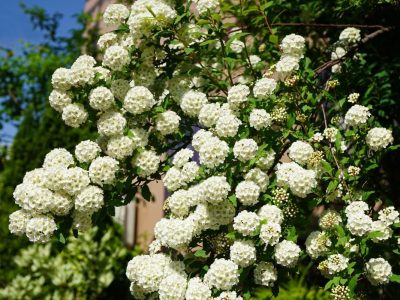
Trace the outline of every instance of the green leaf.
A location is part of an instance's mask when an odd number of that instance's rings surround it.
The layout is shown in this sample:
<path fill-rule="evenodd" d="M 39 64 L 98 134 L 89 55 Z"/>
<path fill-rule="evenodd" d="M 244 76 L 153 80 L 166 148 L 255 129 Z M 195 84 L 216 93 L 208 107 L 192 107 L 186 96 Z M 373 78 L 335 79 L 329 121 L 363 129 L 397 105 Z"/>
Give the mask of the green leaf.
<path fill-rule="evenodd" d="M 236 240 L 236 234 L 233 230 L 232 232 L 229 232 L 229 233 L 225 235 L 225 237 L 232 240 Z"/>
<path fill-rule="evenodd" d="M 148 186 L 149 185 L 146 185 L 142 187 L 141 191 L 142 197 L 143 195 L 144 200 L 149 201 L 153 200 L 152 199 L 152 195 Z"/>
<path fill-rule="evenodd" d="M 296 229 L 294 226 L 292 226 L 288 228 L 287 231 L 286 239 L 290 241 L 296 242 L 298 237 Z"/>
<path fill-rule="evenodd" d="M 207 254 L 206 254 L 205 250 L 201 249 L 202 250 L 197 250 L 194 254 L 195 257 L 198 257 L 207 258 Z"/>
<path fill-rule="evenodd" d="M 63 234 L 61 233 L 59 233 L 57 239 L 60 243 L 65 244 L 66 242 L 66 240 Z"/>
<path fill-rule="evenodd" d="M 237 206 L 237 199 L 235 195 L 232 195 L 228 198 L 229 200 L 236 209 Z"/>
<path fill-rule="evenodd" d="M 277 45 L 279 41 L 279 40 L 278 36 L 274 35 L 270 35 L 269 37 L 269 41 L 274 44 Z"/>
<path fill-rule="evenodd" d="M 391 278 L 390 276 L 390 281 L 393 282 L 400 283 L 400 275 L 394 274 L 392 274 Z"/>

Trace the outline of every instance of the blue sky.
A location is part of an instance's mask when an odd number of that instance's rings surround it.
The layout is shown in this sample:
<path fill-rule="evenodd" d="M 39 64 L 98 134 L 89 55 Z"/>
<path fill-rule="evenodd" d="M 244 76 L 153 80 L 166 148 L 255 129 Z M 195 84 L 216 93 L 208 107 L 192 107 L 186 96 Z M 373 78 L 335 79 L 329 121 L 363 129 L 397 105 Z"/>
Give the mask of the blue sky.
<path fill-rule="evenodd" d="M 0 46 L 11 49 L 18 53 L 22 40 L 26 42 L 37 44 L 41 42 L 42 36 L 40 32 L 34 30 L 28 16 L 24 14 L 19 6 L 20 1 L 21 2 L 25 3 L 27 7 L 38 6 L 43 8 L 49 13 L 59 12 L 63 14 L 63 17 L 60 22 L 59 34 L 64 35 L 77 26 L 74 15 L 81 12 L 84 8 L 85 0 L 7 0 L 0 0 Z M 5 124 L 4 128 L 1 131 L 1 135 L 5 137 L 4 141 L 8 143 L 11 142 L 12 138 L 15 134 L 16 128 L 10 124 Z"/>

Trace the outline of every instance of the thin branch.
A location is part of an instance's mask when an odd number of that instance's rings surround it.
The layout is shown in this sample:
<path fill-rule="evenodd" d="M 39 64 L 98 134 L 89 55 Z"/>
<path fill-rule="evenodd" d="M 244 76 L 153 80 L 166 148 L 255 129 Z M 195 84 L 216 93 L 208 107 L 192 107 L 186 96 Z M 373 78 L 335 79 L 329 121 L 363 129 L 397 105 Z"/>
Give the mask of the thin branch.
<path fill-rule="evenodd" d="M 333 28 L 343 28 L 350 27 L 375 29 L 373 28 L 380 29 L 385 28 L 385 26 L 381 25 L 373 25 L 353 24 L 335 24 L 315 23 L 299 23 L 293 22 L 295 23 L 287 22 L 278 22 L 276 23 L 272 23 L 272 26 L 283 26 L 304 27 L 312 27 Z"/>
<path fill-rule="evenodd" d="M 328 68 L 329 68 L 342 62 L 356 53 L 360 47 L 362 45 L 382 34 L 388 32 L 392 30 L 397 27 L 382 27 L 382 28 L 375 31 L 370 34 L 365 36 L 360 42 L 351 47 L 345 55 L 340 58 L 331 60 L 327 62 L 326 62 L 314 70 L 317 77 L 318 76 L 322 73 L 322 72 Z"/>
<path fill-rule="evenodd" d="M 261 3 L 257 0 L 256 3 L 256 5 L 260 14 L 263 16 L 264 22 L 268 29 L 271 35 L 272 34 L 273 34 L 272 28 L 264 11 L 262 11 L 260 4 Z"/>

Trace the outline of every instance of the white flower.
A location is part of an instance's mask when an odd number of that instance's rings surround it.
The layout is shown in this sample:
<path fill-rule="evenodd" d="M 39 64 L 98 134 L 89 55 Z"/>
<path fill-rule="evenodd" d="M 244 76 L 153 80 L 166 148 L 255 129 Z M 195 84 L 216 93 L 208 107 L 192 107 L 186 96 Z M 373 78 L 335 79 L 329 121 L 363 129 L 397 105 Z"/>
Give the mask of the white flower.
<path fill-rule="evenodd" d="M 250 63 L 253 67 L 259 63 L 260 61 L 261 63 L 261 58 L 259 56 L 255 55 L 250 55 L 249 57 L 249 61 Z"/>
<path fill-rule="evenodd" d="M 290 158 L 296 162 L 301 165 L 305 165 L 307 163 L 311 156 L 314 151 L 311 145 L 305 142 L 301 141 L 297 141 L 293 143 L 292 143 L 288 150 L 288 154 Z"/>
<path fill-rule="evenodd" d="M 187 91 L 182 97 L 180 104 L 181 109 L 182 109 L 185 114 L 191 117 L 196 117 L 199 115 L 200 111 L 204 105 L 208 103 L 207 95 L 203 93 L 198 91 L 192 90 Z"/>
<path fill-rule="evenodd" d="M 254 234 L 256 231 L 260 223 L 260 220 L 257 214 L 253 212 L 251 212 L 244 210 L 239 213 L 234 219 L 233 228 L 240 233 L 245 236 L 249 236 Z"/>
<path fill-rule="evenodd" d="M 182 181 L 181 171 L 176 167 L 171 167 L 166 173 L 163 179 L 164 186 L 170 191 L 174 191 L 178 189 L 182 186 L 183 182 Z"/>
<path fill-rule="evenodd" d="M 243 300 L 243 299 L 240 295 L 239 297 L 235 291 L 230 291 L 232 292 L 222 292 L 219 296 L 214 298 L 214 300 Z"/>
<path fill-rule="evenodd" d="M 334 255 L 329 255 L 327 259 L 323 262 L 322 267 L 323 268 L 319 267 L 323 275 L 330 277 L 331 276 L 346 269 L 348 265 L 349 259 L 344 256 L 340 254 L 332 254 Z"/>
<path fill-rule="evenodd" d="M 107 82 L 107 83 L 111 81 L 111 71 L 108 69 L 101 66 L 96 66 L 98 67 L 94 67 L 93 69 L 95 73 L 95 75 L 96 83 L 100 81 L 103 81 Z"/>
<path fill-rule="evenodd" d="M 256 98 L 260 98 L 263 99 L 272 94 L 276 88 L 277 87 L 277 83 L 275 79 L 269 78 L 262 78 L 258 80 L 257 80 L 253 88 L 253 93 Z"/>
<path fill-rule="evenodd" d="M 387 147 L 388 145 L 393 143 L 393 139 L 392 132 L 393 131 L 383 128 L 376 127 L 378 128 L 373 128 L 369 130 L 367 135 L 366 138 L 366 142 L 368 146 L 371 150 L 376 151 L 381 150 Z"/>
<path fill-rule="evenodd" d="M 254 242 L 250 240 L 236 240 L 230 248 L 230 259 L 239 266 L 242 267 L 246 267 L 252 264 L 256 261 L 256 249 L 254 245 Z"/>
<path fill-rule="evenodd" d="M 339 225 L 342 221 L 342 219 L 340 215 L 337 211 L 329 209 L 323 212 L 324 213 L 320 216 L 319 223 L 319 227 L 320 225 L 321 229 L 326 230 L 332 229 L 337 225 Z"/>
<path fill-rule="evenodd" d="M 375 237 L 372 239 L 375 243 L 379 243 L 380 241 L 384 241 L 392 237 L 392 233 L 393 233 L 392 229 L 388 227 L 388 225 L 381 221 L 374 221 L 372 222 L 371 231 L 374 232 L 379 232 L 380 234 L 379 236 Z"/>
<path fill-rule="evenodd" d="M 193 237 L 194 225 L 190 220 L 170 219 L 163 218 L 155 225 L 154 232 L 155 238 L 160 241 L 162 245 L 175 249 L 179 249 L 188 245 L 191 241 Z"/>
<path fill-rule="evenodd" d="M 264 171 L 268 171 L 273 164 L 275 160 L 275 156 L 276 154 L 274 150 L 272 149 L 270 149 L 266 154 L 265 156 L 258 158 L 257 162 L 256 163 L 257 167 Z"/>
<path fill-rule="evenodd" d="M 66 149 L 62 148 L 56 148 L 52 150 L 45 156 L 43 167 L 47 168 L 54 167 L 58 166 L 67 167 L 74 164 L 74 160 L 72 154 L 67 151 Z"/>
<path fill-rule="evenodd" d="M 30 171 L 24 174 L 23 183 L 29 183 L 34 185 L 38 187 L 47 187 L 47 182 L 46 170 L 43 168 L 37 168 L 35 169 Z"/>
<path fill-rule="evenodd" d="M 71 71 L 69 69 L 63 68 L 60 68 L 56 69 L 52 76 L 52 80 L 51 78 L 53 88 L 58 90 L 61 91 L 65 91 L 69 89 L 72 85 Z"/>
<path fill-rule="evenodd" d="M 155 151 L 149 150 L 147 150 L 140 153 L 133 159 L 132 164 L 137 167 L 139 167 L 139 175 L 142 177 L 146 177 L 151 175 L 157 172 L 160 162 L 160 158 Z"/>
<path fill-rule="evenodd" d="M 184 217 L 188 215 L 190 206 L 191 206 L 189 201 L 188 200 L 188 192 L 185 190 L 181 189 L 173 193 L 167 200 L 168 206 L 171 211 L 172 214 L 176 217 Z"/>
<path fill-rule="evenodd" d="M 91 181 L 101 186 L 104 184 L 113 184 L 116 178 L 116 173 L 119 169 L 119 165 L 118 161 L 110 157 L 106 156 L 104 157 L 99 157 L 93 160 L 89 168 L 89 176 Z"/>
<path fill-rule="evenodd" d="M 88 171 L 78 167 L 74 167 L 66 170 L 62 182 L 62 190 L 68 194 L 71 195 L 75 195 L 87 186 L 89 185 L 90 181 L 88 174 Z"/>
<path fill-rule="evenodd" d="M 131 87 L 128 81 L 123 79 L 115 79 L 117 80 L 112 80 L 110 88 L 114 96 L 118 99 L 122 101 L 125 97 L 127 93 L 130 89 Z"/>
<path fill-rule="evenodd" d="M 107 150 L 106 152 L 110 157 L 121 160 L 127 157 L 132 155 L 134 149 L 133 140 L 126 136 L 115 136 L 110 138 L 107 144 Z"/>
<path fill-rule="evenodd" d="M 242 123 L 238 118 L 231 114 L 227 113 L 221 115 L 220 116 L 217 121 L 215 126 L 215 130 L 216 134 L 220 137 L 233 137 L 237 134 L 239 127 Z"/>
<path fill-rule="evenodd" d="M 365 268 L 367 273 L 367 277 L 371 284 L 375 286 L 378 285 L 385 284 L 389 283 L 390 278 L 392 274 L 392 268 L 391 266 L 385 259 L 381 258 L 372 258 L 365 264 Z"/>
<path fill-rule="evenodd" d="M 356 103 L 360 95 L 359 93 L 351 93 L 348 97 L 348 102 L 350 103 L 354 103 L 352 104 Z"/>
<path fill-rule="evenodd" d="M 352 106 L 347 112 L 345 116 L 344 121 L 346 125 L 356 127 L 367 123 L 368 119 L 371 115 L 368 108 L 367 107 L 356 104 L 356 105 Z"/>
<path fill-rule="evenodd" d="M 26 235 L 31 242 L 44 243 L 49 242 L 54 232 L 57 229 L 56 224 L 53 218 L 46 216 L 41 216 L 39 215 L 28 220 L 26 224 Z"/>
<path fill-rule="evenodd" d="M 208 286 L 223 290 L 230 290 L 234 285 L 238 283 L 239 277 L 238 266 L 233 262 L 229 260 L 223 259 L 215 259 L 207 272 L 204 277 L 204 281 Z"/>
<path fill-rule="evenodd" d="M 24 209 L 28 211 L 39 213 L 46 213 L 50 211 L 53 205 L 53 193 L 49 189 L 37 187 L 31 184 L 27 183 L 22 183 L 17 186 L 13 194 L 15 201 L 15 203 Z"/>
<path fill-rule="evenodd" d="M 185 298 L 187 300 L 207 300 L 211 299 L 211 291 L 209 287 L 205 284 L 202 281 L 199 277 L 192 277 L 188 282 Z"/>
<path fill-rule="evenodd" d="M 19 236 L 24 234 L 26 229 L 26 225 L 31 216 L 30 213 L 24 210 L 17 210 L 9 215 L 9 224 L 8 226 L 10 233 L 14 234 Z"/>
<path fill-rule="evenodd" d="M 335 142 L 336 141 L 336 137 L 338 132 L 338 129 L 333 127 L 328 127 L 330 128 L 326 128 L 323 133 L 323 136 L 331 142 Z"/>
<path fill-rule="evenodd" d="M 90 162 L 98 156 L 101 151 L 101 150 L 98 144 L 94 142 L 89 140 L 87 140 L 80 142 L 75 148 L 75 156 L 79 162 L 84 163 L 88 163 Z"/>
<path fill-rule="evenodd" d="M 159 292 L 158 292 L 160 300 L 185 300 L 186 287 L 187 283 L 186 276 L 184 276 L 176 274 L 171 274 L 163 279 L 160 284 L 159 288 Z"/>
<path fill-rule="evenodd" d="M 85 212 L 86 213 L 91 214 L 97 211 L 104 205 L 104 201 L 103 190 L 96 186 L 89 186 L 84 189 L 76 196 L 75 201 L 75 209 L 81 212 Z"/>
<path fill-rule="evenodd" d="M 219 10 L 220 1 L 218 0 L 195 0 L 196 6 L 199 13 L 201 15 L 207 14 L 208 12 L 212 13 L 220 11 Z"/>
<path fill-rule="evenodd" d="M 347 171 L 349 175 L 354 177 L 359 175 L 359 174 L 361 170 L 359 167 L 353 166 L 349 166 L 347 170 Z"/>
<path fill-rule="evenodd" d="M 277 272 L 273 264 L 269 262 L 265 262 L 263 261 L 259 263 L 258 263 L 255 269 L 254 270 L 254 279 L 255 283 L 261 285 L 269 287 L 269 286 L 273 286 L 275 281 L 277 280 Z"/>
<path fill-rule="evenodd" d="M 261 129 L 270 127 L 272 122 L 271 115 L 268 113 L 263 109 L 253 109 L 250 114 L 249 119 L 249 125 L 257 130 L 261 130 Z"/>
<path fill-rule="evenodd" d="M 93 82 L 95 76 L 95 72 L 94 68 L 83 65 L 79 65 L 75 68 L 71 68 L 70 72 L 71 76 L 71 82 L 72 86 L 77 87 L 82 87 Z"/>
<path fill-rule="evenodd" d="M 230 87 L 228 91 L 227 100 L 230 106 L 231 107 L 235 108 L 239 106 L 247 101 L 247 98 L 250 93 L 250 90 L 248 86 L 241 84 L 237 84 L 237 85 Z"/>
<path fill-rule="evenodd" d="M 237 39 L 235 39 L 230 43 L 230 47 L 231 51 L 238 54 L 242 52 L 245 46 L 245 44 L 241 41 Z"/>
<path fill-rule="evenodd" d="M 274 205 L 267 204 L 262 206 L 258 212 L 258 216 L 260 217 L 260 220 L 265 220 L 265 221 L 279 224 L 283 224 L 282 223 L 284 219 L 282 211 L 278 207 Z"/>
<path fill-rule="evenodd" d="M 116 33 L 112 32 L 107 32 L 109 33 L 102 34 L 99 38 L 97 42 L 97 45 L 98 49 L 102 51 L 113 45 L 117 44 L 118 42 L 118 36 Z"/>
<path fill-rule="evenodd" d="M 74 203 L 70 197 L 64 194 L 57 193 L 53 193 L 53 204 L 51 210 L 52 213 L 59 216 L 67 216 L 74 205 Z"/>
<path fill-rule="evenodd" d="M 220 116 L 220 111 L 221 111 L 219 103 L 209 103 L 202 106 L 198 116 L 200 124 L 206 127 L 211 127 L 215 125 L 217 121 Z"/>
<path fill-rule="evenodd" d="M 311 142 L 315 142 L 317 143 L 322 141 L 323 140 L 323 136 L 320 132 L 316 132 L 316 134 L 315 132 L 311 139 L 313 141 Z"/>
<path fill-rule="evenodd" d="M 267 174 L 259 169 L 260 168 L 252 168 L 244 177 L 244 179 L 247 180 L 255 182 L 260 188 L 260 191 L 264 193 L 267 188 L 269 183 L 269 178 Z"/>
<path fill-rule="evenodd" d="M 304 198 L 309 194 L 311 193 L 313 189 L 317 186 L 316 175 L 315 171 L 311 170 L 301 169 L 302 170 L 297 170 L 291 174 L 290 175 L 288 184 L 289 184 L 290 189 L 293 194 L 299 197 Z"/>
<path fill-rule="evenodd" d="M 282 39 L 280 46 L 281 50 L 283 54 L 288 55 L 295 57 L 302 58 L 305 50 L 305 40 L 302 36 L 294 34 L 289 34 Z"/>
<path fill-rule="evenodd" d="M 289 184 L 289 180 L 293 173 L 303 170 L 301 166 L 294 162 L 289 162 L 291 163 L 281 163 L 277 165 L 276 175 L 277 179 L 277 185 L 280 186 L 288 186 Z"/>
<path fill-rule="evenodd" d="M 285 267 L 293 267 L 297 262 L 301 251 L 300 247 L 293 242 L 291 241 L 284 240 L 276 245 L 275 248 L 274 253 L 274 257 L 277 263 Z"/>
<path fill-rule="evenodd" d="M 110 25 L 114 25 L 118 26 L 122 23 L 128 18 L 130 13 L 128 9 L 125 5 L 119 4 L 110 4 L 106 9 L 103 15 L 103 20 L 105 24 Z"/>
<path fill-rule="evenodd" d="M 260 229 L 260 238 L 265 245 L 269 245 L 273 246 L 277 244 L 278 243 L 281 236 L 281 227 L 278 223 L 272 222 L 268 222 L 267 224 L 263 224 Z"/>
<path fill-rule="evenodd" d="M 162 247 L 162 246 L 161 242 L 157 240 L 153 240 L 149 245 L 149 254 L 155 254 L 161 251 Z"/>
<path fill-rule="evenodd" d="M 216 204 L 226 200 L 231 189 L 231 187 L 224 176 L 214 176 L 207 178 L 201 185 L 200 190 L 203 199 L 212 204 Z"/>
<path fill-rule="evenodd" d="M 142 128 L 131 128 L 129 131 L 129 136 L 132 140 L 136 148 L 143 148 L 147 146 L 148 144 L 149 133 L 144 129 Z"/>
<path fill-rule="evenodd" d="M 88 117 L 88 114 L 84 108 L 85 107 L 81 104 L 68 104 L 67 106 L 63 108 L 62 113 L 62 118 L 66 125 L 70 126 L 71 127 L 77 128 L 84 123 L 85 123 Z"/>
<path fill-rule="evenodd" d="M 115 104 L 114 100 L 114 96 L 111 91 L 108 88 L 101 86 L 90 91 L 89 98 L 89 103 L 91 107 L 97 110 L 104 111 L 108 110 L 110 108 Z"/>
<path fill-rule="evenodd" d="M 371 231 L 372 227 L 372 220 L 369 216 L 362 213 L 363 212 L 357 212 L 359 213 L 348 214 L 347 217 L 348 217 L 346 226 L 349 230 L 352 235 L 361 236 L 368 234 Z"/>
<path fill-rule="evenodd" d="M 79 56 L 72 65 L 71 68 L 71 69 L 88 68 L 92 68 L 95 66 L 96 62 L 95 58 L 89 55 L 85 55 L 85 54 Z"/>
<path fill-rule="evenodd" d="M 367 203 L 362 201 L 353 201 L 346 207 L 345 212 L 346 216 L 349 217 L 353 215 L 367 211 L 369 208 Z"/>
<path fill-rule="evenodd" d="M 135 86 L 129 90 L 126 95 L 123 102 L 123 107 L 129 112 L 133 114 L 140 114 L 144 112 L 149 111 L 156 103 L 153 95 L 146 87 L 142 86 Z"/>
<path fill-rule="evenodd" d="M 305 243 L 306 247 L 306 251 L 310 256 L 310 257 L 314 259 L 319 257 L 319 256 L 323 255 L 328 251 L 330 246 L 331 246 L 331 242 L 327 235 L 323 232 L 318 231 L 314 231 L 310 233 L 310 234 L 307 238 Z"/>
<path fill-rule="evenodd" d="M 64 91 L 53 90 L 50 94 L 49 97 L 49 103 L 52 108 L 59 112 L 62 112 L 64 108 L 68 105 L 72 103 L 72 100 L 69 93 Z"/>
<path fill-rule="evenodd" d="M 244 205 L 252 205 L 257 204 L 260 193 L 260 189 L 258 185 L 252 181 L 246 181 L 243 181 L 238 184 L 235 190 L 235 194 L 238 200 Z"/>
<path fill-rule="evenodd" d="M 117 112 L 112 111 L 108 111 L 100 116 L 99 120 L 97 122 L 97 127 L 98 131 L 101 135 L 110 136 L 119 135 L 123 134 L 124 127 L 126 126 L 126 120 L 123 116 L 123 115 Z"/>
<path fill-rule="evenodd" d="M 179 128 L 181 117 L 173 111 L 167 111 L 158 115 L 156 119 L 156 128 L 162 135 L 166 135 L 171 134 L 177 131 Z"/>
<path fill-rule="evenodd" d="M 193 157 L 194 153 L 192 150 L 188 149 L 181 149 L 181 150 L 177 152 L 174 156 L 172 162 L 175 167 L 180 168 L 182 167 Z"/>
<path fill-rule="evenodd" d="M 235 209 L 233 205 L 228 201 L 224 201 L 222 202 L 214 205 L 210 204 L 207 205 L 208 216 L 209 220 L 209 228 L 212 229 L 217 230 L 221 226 L 229 224 L 232 222 L 235 216 Z"/>
<path fill-rule="evenodd" d="M 205 141 L 199 150 L 200 163 L 210 168 L 214 168 L 224 163 L 225 159 L 228 155 L 229 151 L 229 148 L 227 143 L 215 137 L 211 137 Z"/>
<path fill-rule="evenodd" d="M 124 48 L 120 46 L 116 45 L 111 45 L 113 46 L 108 47 L 105 51 L 103 59 L 103 66 L 109 68 L 114 71 L 118 71 L 123 69 L 124 67 L 130 63 L 130 56 L 127 50 Z"/>
<path fill-rule="evenodd" d="M 281 81 L 285 79 L 295 71 L 299 69 L 299 62 L 298 58 L 292 56 L 288 56 L 286 55 L 281 57 L 281 58 L 276 65 L 276 70 L 277 74 Z"/>
<path fill-rule="evenodd" d="M 193 148 L 197 151 L 200 151 L 200 148 L 214 135 L 209 131 L 207 131 L 203 129 L 198 130 L 193 136 L 192 140 L 192 144 Z"/>
<path fill-rule="evenodd" d="M 393 206 L 389 206 L 389 207 L 384 208 L 378 212 L 379 217 L 378 217 L 380 221 L 384 222 L 387 226 L 389 226 L 395 223 L 398 223 L 399 221 L 399 213 Z"/>
<path fill-rule="evenodd" d="M 235 158 L 242 162 L 245 162 L 254 158 L 255 158 L 257 153 L 258 147 L 257 143 L 252 139 L 241 139 L 235 143 L 234 148 L 233 146 L 233 151 Z"/>
<path fill-rule="evenodd" d="M 182 167 L 181 174 L 181 178 L 183 182 L 187 184 L 194 181 L 199 174 L 200 167 L 199 166 L 196 162 L 192 161 L 187 163 Z"/>
<path fill-rule="evenodd" d="M 340 33 L 339 40 L 341 41 L 345 41 L 349 43 L 356 43 L 360 41 L 361 40 L 360 31 L 359 29 L 352 27 L 347 27 Z"/>

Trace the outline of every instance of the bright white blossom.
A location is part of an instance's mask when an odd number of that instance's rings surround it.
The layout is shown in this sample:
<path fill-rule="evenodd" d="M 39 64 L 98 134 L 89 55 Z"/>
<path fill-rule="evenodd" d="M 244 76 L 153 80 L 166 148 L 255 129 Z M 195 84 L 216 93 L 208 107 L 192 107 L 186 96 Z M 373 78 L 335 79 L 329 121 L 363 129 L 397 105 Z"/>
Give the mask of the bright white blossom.
<path fill-rule="evenodd" d="M 293 143 L 292 143 L 288 150 L 288 154 L 290 158 L 296 162 L 301 165 L 305 165 L 307 163 L 311 156 L 314 151 L 311 145 L 305 142 L 301 141 L 297 141 Z"/>
<path fill-rule="evenodd" d="M 26 224 L 26 230 L 25 228 L 26 235 L 31 242 L 44 243 L 49 242 L 54 232 L 57 228 L 54 219 L 50 217 L 42 215 L 39 215 L 28 220 Z"/>
<path fill-rule="evenodd" d="M 389 145 L 393 143 L 394 140 L 392 135 L 392 131 L 384 128 L 377 127 L 369 130 L 367 135 L 366 138 L 366 142 L 370 149 L 374 151 L 378 151 L 384 149 Z"/>
<path fill-rule="evenodd" d="M 261 129 L 270 127 L 272 122 L 270 114 L 268 113 L 263 109 L 255 109 L 250 112 L 249 122 L 250 126 L 256 129 L 257 130 L 261 130 Z"/>
<path fill-rule="evenodd" d="M 181 118 L 179 115 L 172 111 L 167 111 L 162 113 L 157 117 L 156 122 L 156 128 L 162 135 L 166 135 L 174 133 L 179 129 L 179 126 Z"/>
<path fill-rule="evenodd" d="M 99 154 L 101 150 L 97 143 L 94 142 L 89 140 L 87 140 L 80 142 L 75 148 L 75 156 L 79 162 L 84 163 L 88 163 L 95 159 Z"/>
<path fill-rule="evenodd" d="M 257 81 L 256 82 L 253 89 L 253 93 L 256 98 L 261 98 L 261 99 L 265 98 L 273 93 L 277 86 L 277 84 L 276 80 L 269 78 L 262 78 Z"/>
<path fill-rule="evenodd" d="M 260 220 L 257 214 L 253 212 L 251 212 L 244 210 L 237 214 L 237 215 L 234 219 L 233 228 L 240 233 L 245 236 L 249 236 L 253 235 L 256 231 L 260 223 Z"/>
<path fill-rule="evenodd" d="M 110 25 L 114 25 L 118 26 L 127 19 L 129 15 L 129 11 L 127 7 L 125 5 L 119 4 L 110 4 L 106 9 L 103 15 L 103 19 L 105 24 Z"/>
<path fill-rule="evenodd" d="M 390 276 L 392 275 L 392 268 L 391 266 L 385 259 L 381 258 L 372 258 L 365 264 L 365 268 L 367 273 L 367 277 L 371 284 L 377 286 L 375 285 L 380 285 L 389 283 Z"/>
<path fill-rule="evenodd" d="M 253 242 L 250 240 L 236 240 L 230 248 L 230 259 L 239 266 L 242 267 L 246 267 L 250 265 L 255 262 L 256 258 L 256 249 Z"/>
<path fill-rule="evenodd" d="M 252 139 L 243 139 L 236 142 L 233 148 L 234 155 L 239 161 L 244 162 L 252 159 L 255 158 L 256 154 L 257 154 L 258 146 L 256 142 Z"/>
<path fill-rule="evenodd" d="M 121 70 L 127 65 L 130 63 L 130 57 L 128 51 L 122 47 L 117 45 L 113 45 L 106 49 L 104 54 L 103 61 L 103 66 L 115 71 Z"/>
<path fill-rule="evenodd" d="M 346 114 L 345 117 L 344 121 L 346 125 L 356 127 L 367 123 L 368 119 L 371 115 L 368 108 L 360 105 L 356 104 L 349 109 Z"/>
<path fill-rule="evenodd" d="M 230 290 L 234 285 L 238 283 L 239 277 L 238 266 L 233 262 L 229 260 L 223 259 L 215 259 L 213 263 L 211 264 L 209 269 L 204 277 L 204 281 L 208 286 L 217 288 L 223 290 Z"/>
<path fill-rule="evenodd" d="M 66 125 L 76 128 L 80 127 L 83 123 L 85 123 L 88 117 L 88 113 L 87 112 L 82 104 L 69 104 L 63 108 L 62 113 L 62 118 Z"/>
<path fill-rule="evenodd" d="M 91 181 L 101 186 L 105 184 L 114 184 L 116 177 L 116 173 L 119 169 L 119 165 L 118 161 L 110 157 L 106 156 L 104 157 L 99 157 L 93 160 L 89 168 L 89 176 Z"/>
<path fill-rule="evenodd" d="M 259 263 L 258 263 L 255 269 L 254 270 L 254 279 L 256 284 L 262 285 L 268 287 L 273 286 L 278 277 L 277 271 L 272 263 L 263 261 Z"/>
<path fill-rule="evenodd" d="M 260 193 L 260 188 L 255 182 L 247 180 L 240 182 L 237 186 L 235 190 L 235 194 L 238 200 L 244 205 L 252 205 L 257 204 Z"/>
<path fill-rule="evenodd" d="M 276 245 L 275 248 L 274 253 L 274 257 L 277 263 L 285 267 L 292 267 L 296 264 L 299 257 L 301 251 L 300 247 L 293 242 L 292 241 L 284 240 Z"/>
<path fill-rule="evenodd" d="M 359 42 L 361 40 L 360 31 L 359 29 L 352 27 L 347 27 L 340 33 L 339 40 L 341 41 L 345 41 L 352 44 L 355 43 Z"/>

